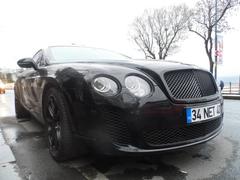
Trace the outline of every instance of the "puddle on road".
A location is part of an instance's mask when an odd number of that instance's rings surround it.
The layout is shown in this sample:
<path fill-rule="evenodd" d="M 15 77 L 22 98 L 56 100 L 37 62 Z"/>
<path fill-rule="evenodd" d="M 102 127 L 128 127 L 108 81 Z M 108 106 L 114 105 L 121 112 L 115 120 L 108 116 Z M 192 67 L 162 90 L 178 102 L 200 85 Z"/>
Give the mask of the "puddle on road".
<path fill-rule="evenodd" d="M 100 158 L 102 159 L 89 157 L 91 159 L 87 164 L 88 159 L 64 163 L 62 164 L 67 167 L 76 169 L 78 171 L 87 179 L 109 179 L 113 180 L 122 179 L 153 179 L 180 179 L 178 180 L 186 179 L 187 173 L 172 165 L 164 164 L 166 163 L 161 162 L 161 156 L 153 156 L 155 157 L 147 158 L 141 157 L 137 158 L 133 157 L 125 158 L 112 157 L 111 159 L 110 157 Z M 157 158 L 154 161 L 153 158 Z"/>
<path fill-rule="evenodd" d="M 192 155 L 192 158 L 197 158 L 203 160 L 211 161 L 212 159 L 212 153 L 214 152 L 215 148 L 215 147 L 210 144 L 206 145 L 207 144 L 201 146 L 203 147 L 199 149 L 198 148 L 197 152 Z"/>
<path fill-rule="evenodd" d="M 123 162 L 123 161 L 116 165 L 112 167 L 110 172 L 105 173 L 105 174 L 108 178 L 113 180 L 124 179 L 131 179 L 135 180 L 144 179 L 155 179 L 153 178 L 162 179 L 160 178 L 167 179 L 180 179 L 178 180 L 186 179 L 187 173 L 182 171 L 178 168 L 172 165 L 164 164 L 166 163 L 161 162 L 161 157 L 154 157 L 158 159 L 157 163 L 151 159 L 142 158 L 142 159 L 134 161 L 135 160 L 131 161 L 127 160 Z"/>
<path fill-rule="evenodd" d="M 35 126 L 35 124 L 33 122 L 24 120 L 25 121 L 20 121 L 20 122 L 15 119 L 15 117 L 7 117 L 5 118 L 1 118 L 2 124 L 2 128 L 4 128 L 4 133 L 6 140 L 10 145 L 14 143 L 16 143 L 22 140 L 30 138 L 35 138 L 33 139 L 38 140 L 44 137 L 45 136 L 44 132 L 41 128 L 37 127 L 34 128 L 36 129 L 31 129 L 27 126 Z"/>
<path fill-rule="evenodd" d="M 17 142 L 17 138 L 19 137 L 21 132 L 18 128 L 10 127 L 9 128 L 5 128 L 4 130 L 4 134 L 7 142 L 9 143 L 7 144 L 12 144 Z"/>
<path fill-rule="evenodd" d="M 19 133 L 18 137 L 16 139 L 17 142 L 22 140 L 30 138 L 34 138 L 34 140 L 38 140 L 45 137 L 44 134 L 44 132 L 22 132 L 20 133 Z"/>
<path fill-rule="evenodd" d="M 222 180 L 229 179 L 239 179 L 240 175 L 240 158 L 239 143 L 238 141 L 231 139 L 228 137 L 224 137 L 224 141 L 225 140 L 232 144 L 233 149 L 232 153 L 230 157 L 226 158 L 226 166 L 222 168 L 220 172 L 216 174 L 212 174 L 212 177 L 207 178 L 204 180 L 219 179 L 224 179 Z"/>
<path fill-rule="evenodd" d="M 231 142 L 220 136 L 216 139 L 208 143 L 178 151 L 168 153 L 164 153 L 160 155 L 156 155 L 147 157 L 139 157 L 119 158 L 115 157 L 111 158 L 108 157 L 99 159 L 100 158 L 96 158 L 90 157 L 90 160 L 85 159 L 84 163 L 79 160 L 79 162 L 75 161 L 75 163 L 65 163 L 65 166 L 73 168 L 80 172 L 87 179 L 98 179 L 98 178 L 115 180 L 122 179 L 131 179 L 135 180 L 140 179 L 175 179 L 179 180 L 186 179 L 198 179 L 211 178 L 215 175 L 212 174 L 217 174 L 221 173 L 223 169 L 229 166 L 228 161 L 232 156 L 236 150 L 233 146 Z"/>

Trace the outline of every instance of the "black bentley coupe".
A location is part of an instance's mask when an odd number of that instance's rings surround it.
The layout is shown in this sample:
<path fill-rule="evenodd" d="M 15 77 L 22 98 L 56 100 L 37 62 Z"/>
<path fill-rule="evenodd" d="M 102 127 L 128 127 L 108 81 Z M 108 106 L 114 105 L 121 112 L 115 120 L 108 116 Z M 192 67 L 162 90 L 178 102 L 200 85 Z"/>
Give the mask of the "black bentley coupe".
<path fill-rule="evenodd" d="M 102 49 L 74 46 L 53 46 L 39 50 L 33 57 L 19 60 L 16 64 L 25 69 L 18 76 L 15 86 L 15 105 L 17 118 L 26 118 L 31 114 L 46 126 L 50 154 L 56 161 L 62 161 L 94 149 L 98 153 L 111 155 L 138 154 L 167 151 L 187 147 L 208 141 L 218 135 L 222 128 L 223 112 L 223 100 L 221 94 L 211 73 L 195 66 L 171 61 L 143 60 L 135 60 L 123 55 Z"/>

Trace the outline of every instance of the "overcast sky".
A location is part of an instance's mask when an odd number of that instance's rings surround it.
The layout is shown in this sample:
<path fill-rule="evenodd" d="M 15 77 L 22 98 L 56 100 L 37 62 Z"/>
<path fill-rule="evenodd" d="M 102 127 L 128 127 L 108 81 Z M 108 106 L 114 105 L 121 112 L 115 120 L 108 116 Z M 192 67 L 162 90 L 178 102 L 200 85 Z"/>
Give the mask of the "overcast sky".
<path fill-rule="evenodd" d="M 15 68 L 17 60 L 24 57 L 31 57 L 38 49 L 46 47 L 50 45 L 70 44 L 74 43 L 79 45 L 83 45 L 104 48 L 120 52 L 135 58 L 144 58 L 143 54 L 139 52 L 137 46 L 129 39 L 129 29 L 135 17 L 141 15 L 144 9 L 155 8 L 177 4 L 184 2 L 189 6 L 193 6 L 196 0 L 171 0 L 167 1 L 161 0 L 90 0 L 86 1 L 72 0 L 11 0 L 3 1 L 0 1 L 0 68 Z M 224 34 L 224 61 L 223 65 L 219 66 L 219 75 L 240 75 L 240 69 L 239 47 L 240 37 L 240 12 L 236 12 L 233 17 L 228 18 L 233 29 Z M 177 54 L 168 57 L 168 59 L 180 61 L 195 64 L 204 68 L 208 69 L 208 61 L 203 46 L 203 42 L 199 38 L 192 34 L 190 34 L 188 39 L 181 43 L 181 47 Z"/>

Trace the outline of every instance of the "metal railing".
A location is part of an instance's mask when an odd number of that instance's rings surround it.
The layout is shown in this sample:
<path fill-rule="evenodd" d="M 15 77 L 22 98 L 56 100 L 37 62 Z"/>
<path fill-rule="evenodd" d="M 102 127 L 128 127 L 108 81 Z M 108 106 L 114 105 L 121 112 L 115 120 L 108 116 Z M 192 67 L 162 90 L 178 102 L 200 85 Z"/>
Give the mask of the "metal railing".
<path fill-rule="evenodd" d="M 222 94 L 233 94 L 236 95 L 234 94 L 239 95 L 240 93 L 240 83 L 236 83 L 228 82 L 230 83 L 225 83 L 225 85 L 222 91 Z"/>

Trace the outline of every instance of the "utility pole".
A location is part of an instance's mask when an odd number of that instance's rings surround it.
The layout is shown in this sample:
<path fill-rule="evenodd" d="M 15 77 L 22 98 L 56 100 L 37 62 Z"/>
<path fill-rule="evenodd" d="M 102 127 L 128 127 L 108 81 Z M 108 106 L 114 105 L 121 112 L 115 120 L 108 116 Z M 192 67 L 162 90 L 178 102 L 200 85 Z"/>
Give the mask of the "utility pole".
<path fill-rule="evenodd" d="M 215 76 L 214 75 L 216 82 L 217 80 L 217 60 L 218 56 L 217 41 L 217 0 L 215 0 L 215 74 L 214 72 Z"/>

